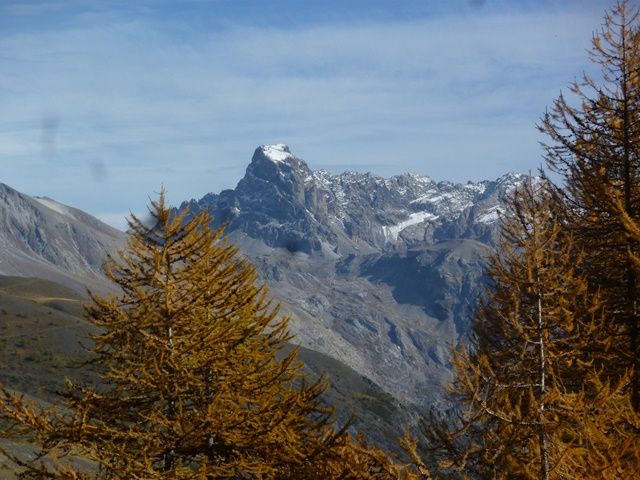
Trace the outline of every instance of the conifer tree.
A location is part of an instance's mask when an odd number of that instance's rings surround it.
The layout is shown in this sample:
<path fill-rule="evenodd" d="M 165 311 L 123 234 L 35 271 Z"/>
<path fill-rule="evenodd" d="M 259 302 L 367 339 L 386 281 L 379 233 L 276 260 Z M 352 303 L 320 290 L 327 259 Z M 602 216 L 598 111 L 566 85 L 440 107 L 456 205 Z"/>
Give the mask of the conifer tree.
<path fill-rule="evenodd" d="M 504 222 L 497 251 L 488 261 L 489 285 L 472 319 L 472 335 L 470 348 L 463 346 L 454 353 L 454 381 L 449 393 L 452 401 L 461 406 L 456 428 L 432 420 L 426 433 L 427 446 L 440 463 L 442 478 L 517 479 L 546 480 L 560 478 L 572 445 L 562 433 L 576 424 L 577 413 L 564 408 L 568 397 L 581 390 L 584 379 L 595 367 L 587 352 L 594 345 L 608 342 L 602 334 L 603 319 L 600 299 L 589 291 L 585 277 L 577 269 L 584 259 L 557 219 L 550 196 L 543 191 L 544 184 L 534 185 L 531 180 L 516 193 Z"/>
<path fill-rule="evenodd" d="M 119 286 L 121 294 L 105 297 L 92 294 L 86 317 L 99 329 L 91 349 L 101 380 L 100 385 L 68 385 L 63 405 L 43 410 L 2 388 L 0 400 L 0 430 L 4 436 L 27 438 L 41 445 L 40 455 L 49 459 L 33 462 L 15 452 L 1 451 L 22 468 L 22 479 L 172 479 L 391 479 L 402 470 L 382 451 L 352 441 L 343 431 L 331 429 L 332 410 L 321 403 L 319 396 L 327 386 L 324 380 L 306 382 L 295 354 L 276 355 L 290 337 L 287 331 L 288 318 L 280 318 L 277 307 L 268 302 L 266 288 L 258 286 L 256 271 L 223 236 L 223 228 L 211 232 L 210 218 L 204 211 L 185 222 L 186 212 L 174 214 L 166 205 L 163 192 L 150 209 L 154 224 L 150 227 L 132 215 L 128 248 L 106 262 L 106 275 Z M 93 466 L 82 468 L 73 458 L 91 459 Z"/>
<path fill-rule="evenodd" d="M 561 478 L 569 480 L 612 480 L 640 478 L 640 443 L 637 436 L 640 431 L 640 415 L 632 408 L 628 385 L 631 376 L 626 374 L 614 384 L 607 380 L 603 380 L 604 376 L 594 370 L 585 380 L 585 384 L 588 388 L 563 396 L 559 402 L 559 406 L 573 420 L 563 425 L 561 435 L 566 447 Z"/>
<path fill-rule="evenodd" d="M 563 177 L 564 185 L 556 191 L 558 203 L 563 207 L 566 218 L 565 224 L 572 232 L 576 245 L 586 252 L 588 259 L 583 263 L 592 290 L 600 292 L 605 303 L 610 321 L 606 328 L 615 340 L 615 357 L 611 359 L 609 371 L 620 377 L 631 367 L 634 371 L 630 388 L 635 408 L 640 411 L 640 316 L 638 310 L 639 278 L 628 253 L 638 254 L 640 244 L 626 234 L 616 210 L 614 199 L 621 198 L 624 212 L 637 221 L 640 217 L 640 40 L 638 28 L 638 11 L 622 0 L 606 15 L 602 30 L 594 35 L 591 58 L 600 68 L 603 79 L 599 82 L 586 75 L 570 87 L 573 98 L 578 98 L 575 107 L 563 94 L 556 100 L 551 110 L 546 113 L 539 128 L 550 139 L 545 146 L 546 161 L 550 169 Z"/>
<path fill-rule="evenodd" d="M 304 475 L 299 478 L 304 479 L 309 478 L 326 479 L 379 480 L 435 480 L 419 456 L 416 449 L 416 443 L 407 437 L 400 440 L 412 462 L 406 463 L 397 463 L 388 453 L 377 447 L 367 444 L 363 436 L 359 435 L 354 439 L 348 438 L 338 446 L 338 454 L 336 460 L 325 463 L 325 468 L 319 476 L 316 472 L 314 477 Z"/>

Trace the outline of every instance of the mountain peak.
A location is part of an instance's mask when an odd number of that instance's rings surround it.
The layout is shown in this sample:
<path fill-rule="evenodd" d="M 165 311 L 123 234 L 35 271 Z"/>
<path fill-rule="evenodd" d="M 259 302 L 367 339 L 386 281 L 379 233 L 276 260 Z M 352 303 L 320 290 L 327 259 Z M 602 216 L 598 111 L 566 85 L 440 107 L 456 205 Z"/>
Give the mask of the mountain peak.
<path fill-rule="evenodd" d="M 283 144 L 273 144 L 269 145 L 260 145 L 255 151 L 251 162 L 246 172 L 271 181 L 275 181 L 281 175 L 287 176 L 292 174 L 305 177 L 311 173 L 308 166 L 304 161 L 293 154 L 287 145 Z"/>
<path fill-rule="evenodd" d="M 228 224 L 227 231 L 259 269 L 262 279 L 271 283 L 275 293 L 296 315 L 296 332 L 300 341 L 316 350 L 335 356 L 395 394 L 412 402 L 425 402 L 424 385 L 435 385 L 447 378 L 448 350 L 443 345 L 458 340 L 467 329 L 465 315 L 483 281 L 483 254 L 491 247 L 499 229 L 500 212 L 505 211 L 503 198 L 517 175 L 508 175 L 501 179 L 464 184 L 432 180 L 421 175 L 403 174 L 387 178 L 370 173 L 351 172 L 334 174 L 321 170 L 313 170 L 284 144 L 258 146 L 245 174 L 236 187 L 189 203 L 194 212 L 205 210 L 210 211 L 217 224 Z M 384 362 L 378 361 L 384 351 Z"/>
<path fill-rule="evenodd" d="M 496 181 L 499 183 L 509 183 L 518 185 L 527 179 L 528 175 L 521 173 L 512 171 L 506 173 L 499 177 Z"/>
<path fill-rule="evenodd" d="M 257 150 L 265 157 L 270 160 L 277 163 L 284 162 L 289 158 L 294 158 L 288 146 L 284 144 L 274 144 L 272 145 L 261 145 Z"/>

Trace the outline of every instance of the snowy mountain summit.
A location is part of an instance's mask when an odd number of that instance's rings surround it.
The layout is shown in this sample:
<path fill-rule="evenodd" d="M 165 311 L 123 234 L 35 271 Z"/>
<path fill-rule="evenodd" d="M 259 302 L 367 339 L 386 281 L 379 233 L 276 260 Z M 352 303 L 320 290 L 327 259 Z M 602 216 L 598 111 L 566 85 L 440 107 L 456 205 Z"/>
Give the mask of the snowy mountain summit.
<path fill-rule="evenodd" d="M 262 154 L 268 159 L 277 163 L 282 163 L 291 158 L 295 158 L 292 154 L 288 146 L 284 144 L 277 144 L 273 145 L 265 145 L 260 147 Z"/>
<path fill-rule="evenodd" d="M 308 253 L 323 252 L 336 255 L 382 251 L 433 243 L 452 238 L 472 238 L 490 242 L 504 195 L 523 181 L 525 175 L 510 173 L 495 180 L 457 184 L 446 181 L 437 182 L 428 177 L 409 173 L 385 178 L 373 174 L 349 171 L 336 175 L 323 170 L 312 171 L 305 161 L 295 156 L 286 144 L 261 145 L 256 149 L 244 176 L 234 190 L 226 190 L 218 194 L 209 194 L 198 201 L 193 200 L 184 205 L 196 210 L 207 208 L 219 222 L 229 222 L 230 231 L 238 229 L 270 245 Z"/>

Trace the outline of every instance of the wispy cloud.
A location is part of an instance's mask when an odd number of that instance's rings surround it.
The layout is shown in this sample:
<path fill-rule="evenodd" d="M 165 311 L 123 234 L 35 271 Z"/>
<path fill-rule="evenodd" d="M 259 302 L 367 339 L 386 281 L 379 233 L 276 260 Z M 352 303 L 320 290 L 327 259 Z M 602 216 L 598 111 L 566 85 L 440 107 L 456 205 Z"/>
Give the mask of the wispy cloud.
<path fill-rule="evenodd" d="M 460 181 L 497 176 L 507 170 L 526 170 L 540 163 L 534 123 L 563 86 L 588 65 L 585 53 L 592 30 L 598 25 L 600 12 L 595 8 L 500 13 L 477 6 L 478 15 L 446 16 L 409 20 L 319 23 L 306 25 L 227 24 L 223 28 L 190 30 L 190 24 L 166 19 L 125 18 L 113 11 L 84 11 L 93 19 L 43 30 L 27 29 L 0 36 L 0 101 L 4 106 L 0 125 L 0 156 L 7 177 L 0 179 L 29 192 L 46 195 L 96 212 L 142 209 L 148 196 L 164 181 L 174 202 L 235 185 L 257 143 L 286 142 L 314 168 L 337 168 L 344 163 L 388 175 L 408 170 Z M 56 111 L 55 152 L 42 159 L 43 124 Z M 108 173 L 95 182 L 97 167 Z"/>

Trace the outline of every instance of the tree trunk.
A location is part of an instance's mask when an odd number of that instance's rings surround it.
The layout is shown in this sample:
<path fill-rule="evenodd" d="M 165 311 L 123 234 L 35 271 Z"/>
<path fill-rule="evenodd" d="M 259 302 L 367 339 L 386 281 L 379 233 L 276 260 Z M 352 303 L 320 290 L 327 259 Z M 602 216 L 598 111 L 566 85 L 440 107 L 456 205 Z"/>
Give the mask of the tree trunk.
<path fill-rule="evenodd" d="M 544 322 L 542 312 L 542 296 L 539 292 L 537 300 L 538 328 L 539 358 L 539 418 L 538 437 L 539 435 L 541 461 L 540 468 L 540 480 L 549 480 L 549 463 L 547 439 L 544 422 L 546 377 L 546 359 L 544 331 Z"/>

